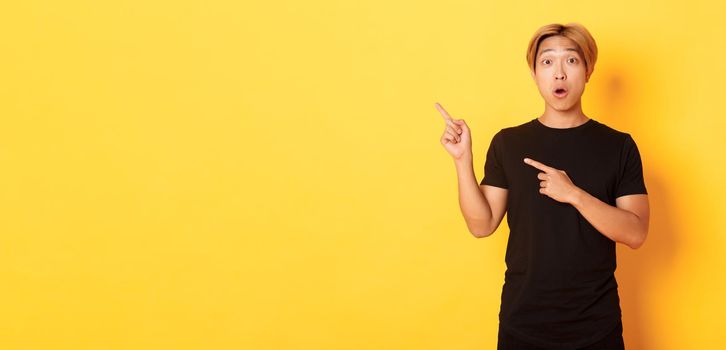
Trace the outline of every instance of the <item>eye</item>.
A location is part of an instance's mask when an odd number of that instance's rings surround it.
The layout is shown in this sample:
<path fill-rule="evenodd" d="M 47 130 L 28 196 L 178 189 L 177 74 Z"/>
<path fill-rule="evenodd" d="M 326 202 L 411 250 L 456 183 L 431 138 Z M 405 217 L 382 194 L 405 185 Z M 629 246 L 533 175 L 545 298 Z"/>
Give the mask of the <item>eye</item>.
<path fill-rule="evenodd" d="M 570 63 L 574 63 L 578 60 L 575 58 L 571 58 L 569 59 L 573 61 Z"/>
<path fill-rule="evenodd" d="M 541 62 L 544 64 L 547 64 L 544 62 L 548 62 L 549 60 L 550 59 L 545 59 Z"/>

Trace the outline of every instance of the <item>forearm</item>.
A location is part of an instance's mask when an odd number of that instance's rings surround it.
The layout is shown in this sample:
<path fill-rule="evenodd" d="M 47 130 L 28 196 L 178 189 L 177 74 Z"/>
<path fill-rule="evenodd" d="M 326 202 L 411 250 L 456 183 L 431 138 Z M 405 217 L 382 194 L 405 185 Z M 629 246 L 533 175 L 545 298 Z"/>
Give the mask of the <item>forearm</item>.
<path fill-rule="evenodd" d="M 643 220 L 631 212 L 605 203 L 581 189 L 577 187 L 571 203 L 591 225 L 601 233 L 614 241 L 625 244 L 634 249 L 638 248 L 643 242 L 647 233 L 647 227 Z"/>
<path fill-rule="evenodd" d="M 481 190 L 475 176 L 471 159 L 467 159 L 455 160 L 458 182 L 459 203 L 462 214 L 470 231 L 477 237 L 482 237 L 491 234 L 492 218 L 492 212 L 489 204 Z"/>

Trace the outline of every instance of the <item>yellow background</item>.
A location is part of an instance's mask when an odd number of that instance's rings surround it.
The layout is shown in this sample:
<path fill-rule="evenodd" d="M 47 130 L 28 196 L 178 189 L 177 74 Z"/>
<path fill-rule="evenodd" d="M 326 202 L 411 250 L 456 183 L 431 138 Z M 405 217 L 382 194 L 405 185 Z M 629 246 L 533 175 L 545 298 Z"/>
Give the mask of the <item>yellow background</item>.
<path fill-rule="evenodd" d="M 627 349 L 713 349 L 722 348 L 726 257 L 724 164 L 726 113 L 723 94 L 726 25 L 718 2 L 534 2 L 306 1 L 135 1 L 22 1 L 4 4 L 1 14 L 0 91 L 0 197 L 0 349 L 495 349 L 507 234 L 506 220 L 494 236 L 476 240 L 467 230 L 458 207 L 454 163 L 438 141 L 445 125 L 433 104 L 437 101 L 472 128 L 476 178 L 481 179 L 486 148 L 495 131 L 537 117 L 545 108 L 525 62 L 526 44 L 539 25 L 576 21 L 585 25 L 596 39 L 601 53 L 582 100 L 586 115 L 632 135 L 640 148 L 651 205 L 649 240 L 637 251 L 618 243 L 618 278 Z"/>

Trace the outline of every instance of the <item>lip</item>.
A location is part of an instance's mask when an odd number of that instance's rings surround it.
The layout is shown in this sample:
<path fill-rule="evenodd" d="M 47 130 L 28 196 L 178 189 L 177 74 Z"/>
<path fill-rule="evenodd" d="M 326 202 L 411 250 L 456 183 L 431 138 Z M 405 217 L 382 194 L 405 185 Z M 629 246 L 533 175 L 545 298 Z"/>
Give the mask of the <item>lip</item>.
<path fill-rule="evenodd" d="M 565 92 L 559 94 L 555 92 L 557 89 L 554 89 L 552 92 L 553 95 L 558 98 L 562 98 L 566 97 L 569 93 L 569 89 L 568 91 L 565 87 Z"/>

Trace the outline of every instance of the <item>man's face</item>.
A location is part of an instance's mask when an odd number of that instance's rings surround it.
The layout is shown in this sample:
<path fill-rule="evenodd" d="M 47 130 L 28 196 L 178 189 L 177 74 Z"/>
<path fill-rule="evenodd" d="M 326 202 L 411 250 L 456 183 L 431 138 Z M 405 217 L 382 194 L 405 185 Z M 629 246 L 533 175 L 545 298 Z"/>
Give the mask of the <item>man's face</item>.
<path fill-rule="evenodd" d="M 567 110 L 579 102 L 589 78 L 586 74 L 586 67 L 585 62 L 574 41 L 563 36 L 557 35 L 544 39 L 540 44 L 535 61 L 535 71 L 530 72 L 537 85 L 540 93 L 547 103 L 555 109 L 560 110 Z M 557 88 L 566 88 L 566 93 L 556 93 Z"/>

